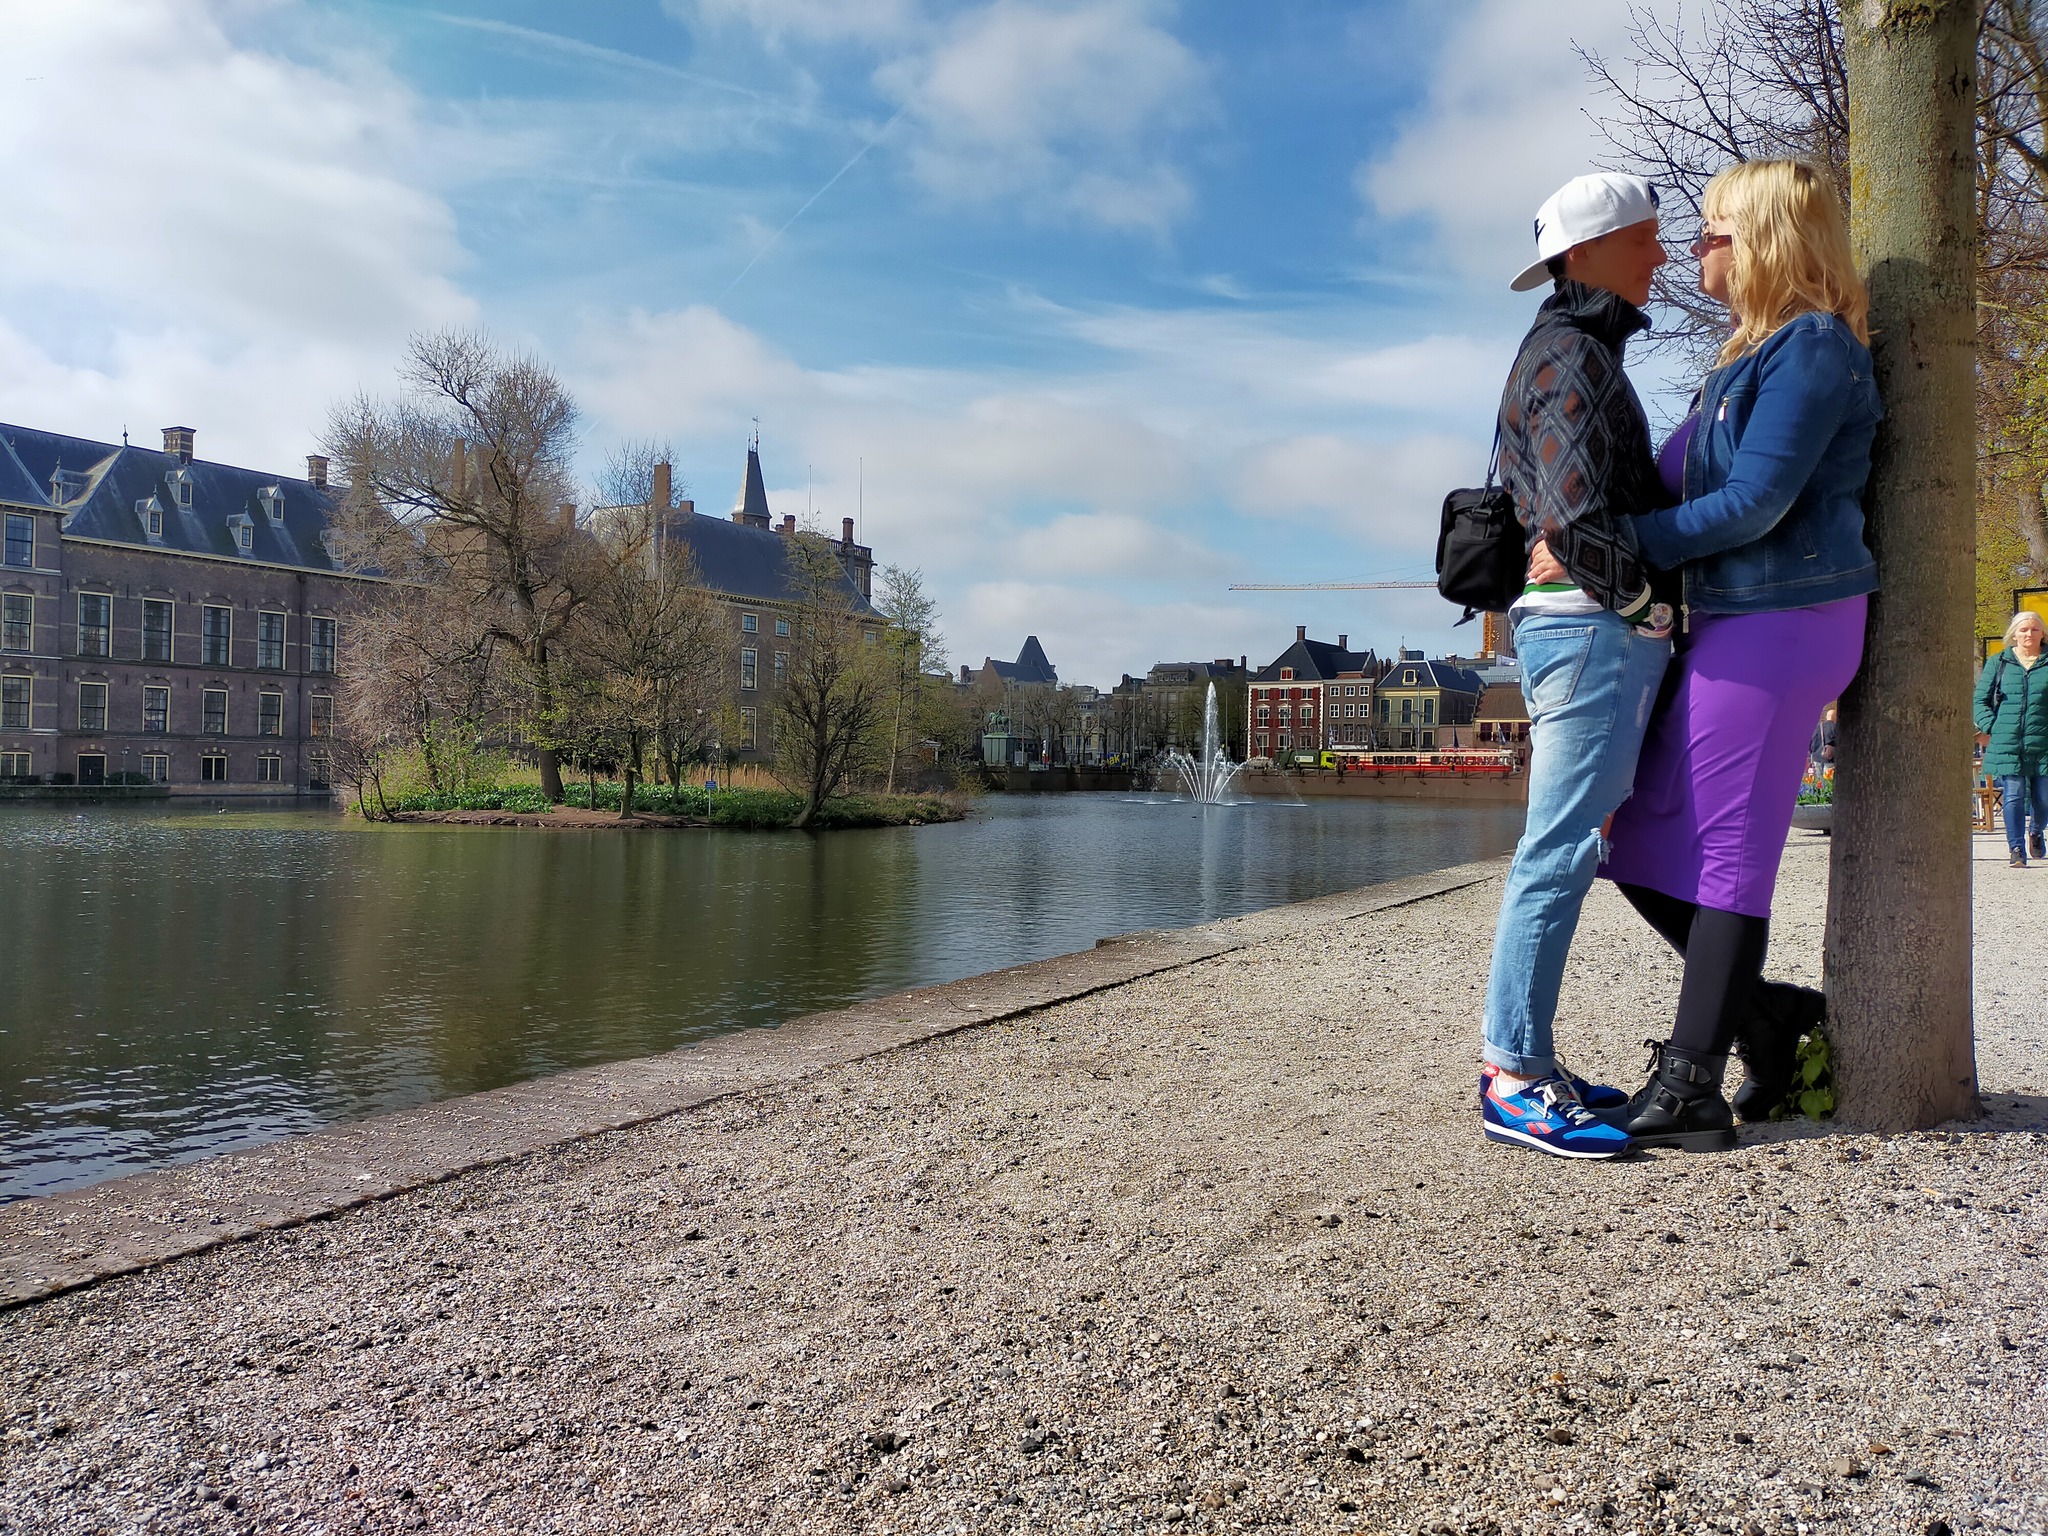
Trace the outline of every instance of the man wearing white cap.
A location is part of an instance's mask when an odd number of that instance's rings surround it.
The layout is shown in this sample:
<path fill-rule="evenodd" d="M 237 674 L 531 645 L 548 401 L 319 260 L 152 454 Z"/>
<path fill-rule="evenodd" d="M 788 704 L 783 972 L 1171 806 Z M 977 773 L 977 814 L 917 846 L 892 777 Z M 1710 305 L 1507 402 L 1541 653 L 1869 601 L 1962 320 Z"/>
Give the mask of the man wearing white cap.
<path fill-rule="evenodd" d="M 1658 240 L 1657 193 L 1640 177 L 1601 173 L 1574 178 L 1543 204 L 1535 220 L 1537 259 L 1512 280 L 1516 292 L 1553 284 L 1517 357 L 1499 409 L 1500 482 L 1512 494 L 1539 572 L 1564 579 L 1532 582 L 1510 611 L 1533 741 L 1526 824 L 1503 895 L 1487 999 L 1481 1098 L 1487 1136 L 1562 1156 L 1607 1159 L 1633 1150 L 1629 1136 L 1592 1113 L 1625 1104 L 1626 1093 L 1577 1079 L 1558 1063 L 1551 1035 L 1562 976 L 1581 908 L 1603 853 L 1602 826 L 1631 790 L 1639 750 L 1670 652 L 1671 609 L 1657 598 L 1630 517 L 1669 503 L 1658 476 L 1645 415 L 1622 367 L 1625 342 L 1649 324 L 1641 309 L 1665 255 Z"/>

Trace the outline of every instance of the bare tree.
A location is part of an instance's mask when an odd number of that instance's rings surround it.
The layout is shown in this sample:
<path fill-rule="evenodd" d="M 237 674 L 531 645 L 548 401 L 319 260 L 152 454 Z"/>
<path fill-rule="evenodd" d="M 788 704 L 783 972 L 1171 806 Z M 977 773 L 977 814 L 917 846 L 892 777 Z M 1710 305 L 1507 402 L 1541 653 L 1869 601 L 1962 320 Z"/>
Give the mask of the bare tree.
<path fill-rule="evenodd" d="M 343 519 L 345 544 L 359 563 L 414 574 L 441 586 L 476 617 L 477 627 L 505 647 L 520 676 L 527 716 L 538 721 L 551 710 L 554 653 L 591 581 L 590 546 L 574 525 L 572 461 L 578 410 L 561 381 L 538 359 L 502 352 L 480 334 L 451 331 L 414 338 L 400 376 L 408 392 L 395 403 L 360 396 L 335 410 L 327 434 L 327 450 L 341 467 L 351 489 Z M 561 799 L 559 764 L 552 745 L 537 748 L 543 791 L 552 799 Z"/>
<path fill-rule="evenodd" d="M 829 541 L 807 531 L 790 536 L 786 548 L 788 580 L 793 597 L 791 648 L 784 681 L 771 706 L 777 778 L 804 799 L 793 826 L 809 828 L 827 799 L 878 763 L 887 729 L 889 674 L 880 645 L 881 620 L 866 609 Z"/>
<path fill-rule="evenodd" d="M 2011 586 L 2048 580 L 2048 337 L 2040 317 L 2048 308 L 2048 76 L 2048 0 L 1986 0 L 1976 32 L 1975 203 L 1980 364 L 1977 379 L 1978 475 L 1985 492 L 1980 530 L 1989 549 L 2021 545 L 1980 571 L 1980 628 L 2001 629 Z M 1636 10 L 1625 59 L 1581 51 L 1613 110 L 1596 120 L 1608 143 L 1610 166 L 1648 176 L 1669 194 L 1663 211 L 1676 247 L 1697 231 L 1701 190 L 1714 172 L 1732 161 L 1789 155 L 1826 168 L 1845 202 L 1850 202 L 1850 91 L 1841 12 L 1835 0 L 1701 0 L 1693 24 Z M 1658 273 L 1655 297 L 1663 313 L 1652 343 L 1676 350 L 1703 374 L 1726 335 L 1726 314 L 1697 291 L 1698 261 L 1685 255 Z"/>
<path fill-rule="evenodd" d="M 887 625 L 881 638 L 887 670 L 889 716 L 885 784 L 885 792 L 894 793 L 899 759 L 906 745 L 923 739 L 931 722 L 935 674 L 944 672 L 948 664 L 943 635 L 939 631 L 937 605 L 925 590 L 920 571 L 891 564 L 882 568 L 877 610 Z M 940 677 L 936 686 L 950 688 L 950 684 Z"/>

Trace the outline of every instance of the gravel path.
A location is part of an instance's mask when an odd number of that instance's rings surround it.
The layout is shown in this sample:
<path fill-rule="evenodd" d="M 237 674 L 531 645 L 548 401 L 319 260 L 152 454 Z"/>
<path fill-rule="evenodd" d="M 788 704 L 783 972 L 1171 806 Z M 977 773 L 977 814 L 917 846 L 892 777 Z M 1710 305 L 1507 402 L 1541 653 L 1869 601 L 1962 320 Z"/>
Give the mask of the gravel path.
<path fill-rule="evenodd" d="M 2000 916 L 2048 907 L 2048 873 L 1979 863 L 1981 1068 L 1995 1114 L 1958 1132 L 1884 1138 L 1768 1127 L 1731 1154 L 1572 1165 L 1484 1143 L 1474 1107 L 1475 1030 L 1498 881 L 1265 945 L 999 1024 L 552 1152 L 0 1315 L 0 1532 L 998 1532 L 1191 1531 L 1904 1533 L 2048 1530 L 2048 1384 L 2043 946 Z M 1591 904 L 1567 991 L 1565 1040 L 1579 1068 L 1631 1080 L 1675 993 L 1677 969 L 1605 886 Z M 1797 837 L 1787 856 L 1772 974 L 1815 977 L 1826 843 Z"/>

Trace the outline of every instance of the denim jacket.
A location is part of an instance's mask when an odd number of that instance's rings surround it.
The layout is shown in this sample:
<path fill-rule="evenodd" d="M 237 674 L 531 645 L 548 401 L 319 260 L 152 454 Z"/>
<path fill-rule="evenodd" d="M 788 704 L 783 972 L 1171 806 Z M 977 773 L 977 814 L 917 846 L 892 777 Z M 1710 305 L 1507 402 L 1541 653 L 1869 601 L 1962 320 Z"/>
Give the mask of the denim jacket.
<path fill-rule="evenodd" d="M 1868 350 L 1835 315 L 1811 311 L 1782 326 L 1757 348 L 1708 374 L 1695 401 L 1699 421 L 1685 455 L 1682 502 L 1634 520 L 1644 555 L 1663 568 L 1682 567 L 1684 608 L 1705 613 L 1767 612 L 1811 606 L 1869 593 L 1878 587 L 1875 563 L 1865 541 L 1862 502 L 1875 430 L 1883 414 Z"/>

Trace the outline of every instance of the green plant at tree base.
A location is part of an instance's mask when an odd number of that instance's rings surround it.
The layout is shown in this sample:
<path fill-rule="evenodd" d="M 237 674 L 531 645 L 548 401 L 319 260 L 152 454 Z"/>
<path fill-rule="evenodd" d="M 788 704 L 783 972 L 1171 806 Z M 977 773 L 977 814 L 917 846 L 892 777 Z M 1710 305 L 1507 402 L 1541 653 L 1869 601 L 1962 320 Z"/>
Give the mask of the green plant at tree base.
<path fill-rule="evenodd" d="M 1772 1119 L 1785 1119 L 1797 1114 L 1816 1121 L 1830 1118 L 1836 1105 L 1832 1080 L 1831 1045 L 1823 1029 L 1816 1028 L 1801 1037 L 1798 1047 L 1793 1082 L 1785 1100 L 1773 1114 Z"/>
<path fill-rule="evenodd" d="M 1797 805 L 1825 805 L 1832 804 L 1833 796 L 1833 779 L 1824 779 L 1816 784 L 1802 784 L 1798 796 Z"/>

